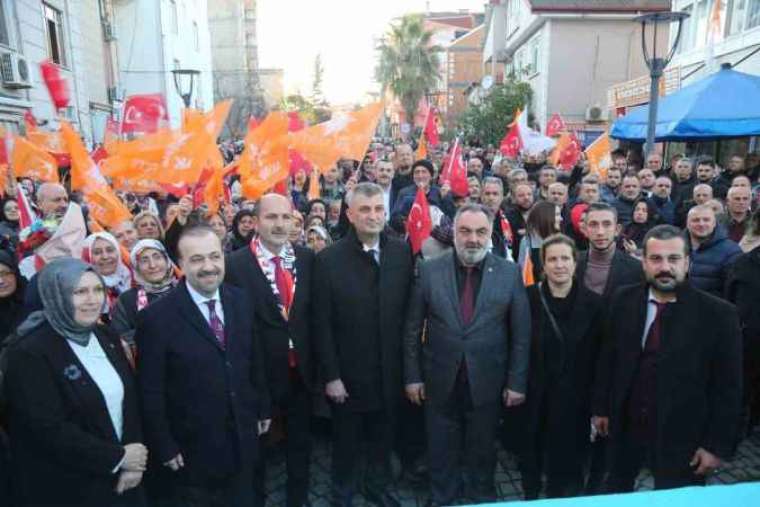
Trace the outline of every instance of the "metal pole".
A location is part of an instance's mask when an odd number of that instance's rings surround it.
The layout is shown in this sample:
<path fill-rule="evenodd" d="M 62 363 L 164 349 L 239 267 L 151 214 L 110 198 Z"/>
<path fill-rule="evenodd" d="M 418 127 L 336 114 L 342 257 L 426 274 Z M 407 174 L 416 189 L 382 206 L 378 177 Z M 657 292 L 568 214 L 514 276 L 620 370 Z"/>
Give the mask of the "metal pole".
<path fill-rule="evenodd" d="M 645 157 L 649 156 L 654 150 L 658 103 L 659 99 L 659 87 L 660 79 L 663 73 L 664 61 L 658 58 L 653 58 L 652 60 L 650 76 L 651 80 L 647 137 L 645 148 Z"/>

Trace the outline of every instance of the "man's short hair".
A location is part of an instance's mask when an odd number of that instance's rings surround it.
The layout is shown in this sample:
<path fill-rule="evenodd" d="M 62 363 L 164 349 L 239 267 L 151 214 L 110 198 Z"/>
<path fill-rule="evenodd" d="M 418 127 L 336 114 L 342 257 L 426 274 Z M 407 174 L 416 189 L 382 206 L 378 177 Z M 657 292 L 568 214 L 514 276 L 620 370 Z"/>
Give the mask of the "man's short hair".
<path fill-rule="evenodd" d="M 589 205 L 586 210 L 587 215 L 593 212 L 608 212 L 612 213 L 617 221 L 618 217 L 618 213 L 616 208 L 605 202 L 597 202 Z"/>
<path fill-rule="evenodd" d="M 490 184 L 499 186 L 502 191 L 503 194 L 504 190 L 504 185 L 502 179 L 497 177 L 491 176 L 484 178 L 482 182 L 483 186 L 487 185 L 485 184 Z"/>
<path fill-rule="evenodd" d="M 508 175 L 508 178 L 510 181 L 515 178 L 519 175 L 523 175 L 528 176 L 528 174 L 526 170 L 521 168 L 514 168 L 516 169 L 511 169 Z"/>
<path fill-rule="evenodd" d="M 689 164 L 692 168 L 694 167 L 694 163 L 692 159 L 687 157 L 683 157 L 678 160 L 678 163 L 685 162 Z"/>
<path fill-rule="evenodd" d="M 359 195 L 369 198 L 378 195 L 383 195 L 384 191 L 378 184 L 370 182 L 363 182 L 358 184 L 351 190 L 347 194 L 346 198 L 346 202 L 350 207 L 353 200 L 354 196 Z"/>
<path fill-rule="evenodd" d="M 478 203 L 469 203 L 460 207 L 457 211 L 454 218 L 454 223 L 456 224 L 461 216 L 465 213 L 483 213 L 486 217 L 489 224 L 492 224 L 495 216 L 493 212 L 487 207 L 482 204 Z"/>
<path fill-rule="evenodd" d="M 203 237 L 210 234 L 216 238 L 218 238 L 215 231 L 207 224 L 202 222 L 197 222 L 195 223 L 189 224 L 182 229 L 177 240 L 177 254 L 181 259 L 181 250 L 179 246 L 182 240 L 187 237 Z"/>
<path fill-rule="evenodd" d="M 590 174 L 582 178 L 581 184 L 591 184 L 598 185 L 599 183 L 599 177 L 595 174 Z"/>
<path fill-rule="evenodd" d="M 650 239 L 665 240 L 669 240 L 674 238 L 678 238 L 682 240 L 684 253 L 687 257 L 689 254 L 689 243 L 680 229 L 670 224 L 663 224 L 654 227 L 647 232 L 644 237 L 642 242 L 643 250 L 643 255 L 646 256 L 647 250 L 647 244 Z"/>
<path fill-rule="evenodd" d="M 700 159 L 697 163 L 697 166 L 702 165 L 709 166 L 714 169 L 715 167 L 715 162 L 710 158 L 702 158 L 704 159 Z"/>
<path fill-rule="evenodd" d="M 623 170 L 620 168 L 616 166 L 612 166 L 607 169 L 607 173 L 609 174 L 609 172 L 618 172 L 622 175 Z"/>

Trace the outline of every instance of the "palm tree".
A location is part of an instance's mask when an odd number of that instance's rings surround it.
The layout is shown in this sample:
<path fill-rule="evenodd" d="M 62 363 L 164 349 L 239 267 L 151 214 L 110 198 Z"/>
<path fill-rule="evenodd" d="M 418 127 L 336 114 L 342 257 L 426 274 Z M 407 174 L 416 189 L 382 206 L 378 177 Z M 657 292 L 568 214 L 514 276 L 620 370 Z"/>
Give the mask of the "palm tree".
<path fill-rule="evenodd" d="M 381 83 L 383 96 L 388 89 L 399 100 L 405 113 L 408 122 L 412 122 L 421 99 L 434 89 L 440 77 L 439 54 L 444 48 L 430 43 L 434 32 L 424 30 L 422 15 L 406 15 L 397 23 L 391 25 L 389 32 L 379 45 L 379 61 L 375 71 L 376 80 Z"/>

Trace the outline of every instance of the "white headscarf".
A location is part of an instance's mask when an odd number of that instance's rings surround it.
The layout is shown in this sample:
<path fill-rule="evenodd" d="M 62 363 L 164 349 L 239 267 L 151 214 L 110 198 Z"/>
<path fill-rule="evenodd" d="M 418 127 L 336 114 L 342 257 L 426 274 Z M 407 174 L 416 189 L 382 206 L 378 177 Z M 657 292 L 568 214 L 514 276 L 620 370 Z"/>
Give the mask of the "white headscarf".
<path fill-rule="evenodd" d="M 85 262 L 92 264 L 92 249 L 94 244 L 97 239 L 102 239 L 112 244 L 116 250 L 117 254 L 117 267 L 114 273 L 110 275 L 101 275 L 108 289 L 114 289 L 119 295 L 132 287 L 132 272 L 124 263 L 122 259 L 120 247 L 118 242 L 113 235 L 107 232 L 98 232 L 90 235 L 82 242 L 81 257 Z"/>

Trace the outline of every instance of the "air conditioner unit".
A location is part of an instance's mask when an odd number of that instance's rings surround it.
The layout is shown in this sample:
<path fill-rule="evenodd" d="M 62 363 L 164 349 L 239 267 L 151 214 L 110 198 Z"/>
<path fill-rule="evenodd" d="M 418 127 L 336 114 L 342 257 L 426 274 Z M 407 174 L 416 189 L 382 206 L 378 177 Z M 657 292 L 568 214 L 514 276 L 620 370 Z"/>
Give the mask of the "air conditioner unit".
<path fill-rule="evenodd" d="M 586 108 L 585 120 L 588 122 L 605 122 L 608 118 L 608 111 L 597 105 Z"/>
<path fill-rule="evenodd" d="M 103 37 L 105 42 L 111 42 L 117 39 L 114 27 L 111 22 L 105 21 L 102 23 L 103 33 Z"/>
<path fill-rule="evenodd" d="M 6 88 L 16 89 L 31 88 L 32 86 L 29 66 L 26 59 L 16 53 L 10 52 L 4 52 L 0 54 L 0 73 L 2 78 L 3 84 Z"/>

